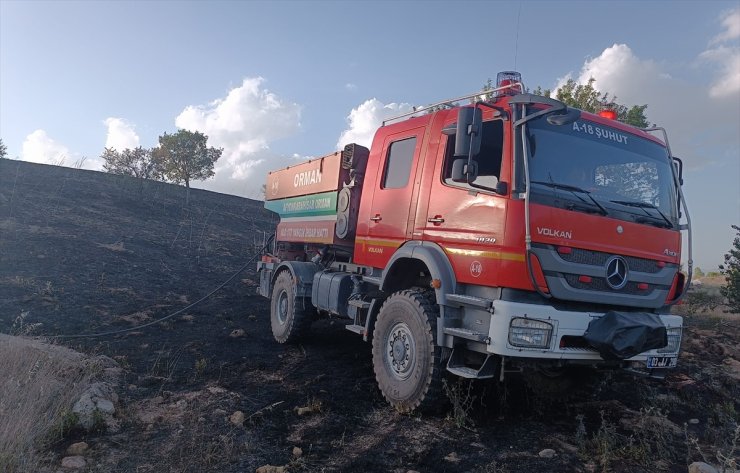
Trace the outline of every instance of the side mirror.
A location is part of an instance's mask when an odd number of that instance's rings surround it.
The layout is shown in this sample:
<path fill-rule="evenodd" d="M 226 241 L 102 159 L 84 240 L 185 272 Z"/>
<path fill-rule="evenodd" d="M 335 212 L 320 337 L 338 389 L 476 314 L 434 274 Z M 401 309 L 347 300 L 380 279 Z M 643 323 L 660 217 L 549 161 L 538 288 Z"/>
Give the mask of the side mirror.
<path fill-rule="evenodd" d="M 467 159 L 459 159 L 455 159 L 453 162 L 451 177 L 454 183 L 469 183 L 474 181 L 477 177 L 477 162 L 472 160 L 469 164 Z"/>
<path fill-rule="evenodd" d="M 455 148 L 455 156 L 474 156 L 479 153 L 482 139 L 481 135 L 482 127 L 482 111 L 476 107 L 459 108 L 458 115 Z"/>
<path fill-rule="evenodd" d="M 676 157 L 673 157 L 672 159 L 678 178 L 679 183 L 682 187 L 683 183 L 682 172 L 683 168 L 683 164 L 681 159 Z"/>

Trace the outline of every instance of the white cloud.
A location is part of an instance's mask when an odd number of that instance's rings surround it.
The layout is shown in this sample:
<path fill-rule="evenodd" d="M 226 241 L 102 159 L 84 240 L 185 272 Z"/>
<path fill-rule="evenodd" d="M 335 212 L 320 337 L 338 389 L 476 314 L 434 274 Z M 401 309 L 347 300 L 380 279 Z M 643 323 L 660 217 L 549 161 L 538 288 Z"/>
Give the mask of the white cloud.
<path fill-rule="evenodd" d="M 260 77 L 244 79 L 241 85 L 229 91 L 225 97 L 217 99 L 205 105 L 189 105 L 177 116 L 175 122 L 177 127 L 206 134 L 209 138 L 209 146 L 221 147 L 225 150 L 215 167 L 216 176 L 198 186 L 206 189 L 252 197 L 261 197 L 261 188 L 268 170 L 275 169 L 285 165 L 287 158 L 270 151 L 270 144 L 276 140 L 293 135 L 300 130 L 301 108 L 298 104 L 286 101 L 263 87 L 265 80 Z"/>
<path fill-rule="evenodd" d="M 404 103 L 396 103 L 384 104 L 374 97 L 364 102 L 357 107 L 352 109 L 347 119 L 349 123 L 349 128 L 341 133 L 337 143 L 337 148 L 340 149 L 349 143 L 356 143 L 368 147 L 370 147 L 375 132 L 381 125 L 383 120 L 391 117 L 395 115 L 399 115 L 413 110 L 412 104 Z"/>
<path fill-rule="evenodd" d="M 699 59 L 717 70 L 717 75 L 711 85 L 710 93 L 713 97 L 737 98 L 734 96 L 740 96 L 740 47 L 735 40 L 740 39 L 740 8 L 724 13 L 721 22 L 724 30 L 710 41 L 711 47 L 700 55 Z"/>
<path fill-rule="evenodd" d="M 738 8 L 724 13 L 720 19 L 724 30 L 712 39 L 711 44 L 716 44 L 735 39 L 740 38 L 740 8 Z"/>
<path fill-rule="evenodd" d="M 93 170 L 102 170 L 102 164 L 97 157 L 92 158 L 84 157 L 79 153 L 70 151 L 68 147 L 61 143 L 53 139 L 42 129 L 38 129 L 28 135 L 22 144 L 21 160 L 31 162 L 43 164 L 49 164 Z"/>
<path fill-rule="evenodd" d="M 639 59 L 626 44 L 615 44 L 606 49 L 597 57 L 586 61 L 577 79 L 578 83 L 585 84 L 592 77 L 596 80 L 594 86 L 599 90 L 607 91 L 617 95 L 621 103 L 629 98 L 624 96 L 625 93 L 632 96 L 636 95 L 641 87 L 648 87 L 658 81 L 662 81 L 666 78 L 655 61 Z M 641 104 L 647 102 L 644 100 L 635 102 Z"/>
<path fill-rule="evenodd" d="M 50 138 L 44 130 L 38 129 L 27 136 L 22 145 L 21 159 L 25 161 L 44 164 L 63 164 L 70 165 L 71 154 L 68 148 L 64 145 Z"/>
<path fill-rule="evenodd" d="M 134 149 L 140 145 L 139 137 L 134 130 L 134 126 L 122 118 L 110 117 L 103 122 L 107 127 L 106 148 L 112 148 L 121 151 L 125 149 Z"/>
<path fill-rule="evenodd" d="M 710 94 L 714 97 L 726 97 L 737 96 L 740 91 L 740 48 L 736 47 L 719 46 L 715 48 L 704 51 L 699 57 L 711 64 L 714 64 L 719 71 L 718 75 L 713 82 L 710 89 Z"/>
<path fill-rule="evenodd" d="M 358 86 L 356 84 L 352 83 L 347 83 L 346 85 L 345 83 L 345 88 L 350 91 L 354 91 L 357 90 Z"/>

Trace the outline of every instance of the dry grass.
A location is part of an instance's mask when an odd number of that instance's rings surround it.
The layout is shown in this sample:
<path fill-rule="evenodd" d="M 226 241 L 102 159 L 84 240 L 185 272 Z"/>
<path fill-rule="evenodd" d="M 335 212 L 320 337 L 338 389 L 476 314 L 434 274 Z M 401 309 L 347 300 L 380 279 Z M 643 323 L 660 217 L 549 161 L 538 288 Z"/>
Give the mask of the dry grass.
<path fill-rule="evenodd" d="M 72 405 L 87 385 L 96 368 L 86 361 L 83 355 L 67 349 L 20 337 L 14 337 L 0 334 L 0 422 L 0 471 L 7 472 L 37 471 L 41 460 L 38 452 L 51 442 L 59 440 L 74 423 L 74 417 L 71 411 Z"/>

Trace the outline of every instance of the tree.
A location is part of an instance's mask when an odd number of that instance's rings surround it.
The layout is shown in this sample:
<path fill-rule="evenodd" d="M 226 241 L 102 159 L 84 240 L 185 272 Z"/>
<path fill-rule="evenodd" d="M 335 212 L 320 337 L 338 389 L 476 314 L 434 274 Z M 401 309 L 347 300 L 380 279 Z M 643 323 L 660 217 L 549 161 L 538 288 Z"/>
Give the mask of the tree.
<path fill-rule="evenodd" d="M 610 98 L 609 93 L 600 93 L 594 86 L 595 78 L 591 77 L 586 84 L 579 84 L 573 79 L 569 79 L 557 92 L 556 98 L 569 106 L 593 113 L 597 113 L 607 106 L 617 112 L 618 120 L 640 128 L 645 128 L 649 126 L 645 113 L 647 105 L 636 105 L 628 108 L 624 105 L 617 103 L 615 95 Z"/>
<path fill-rule="evenodd" d="M 740 226 L 732 225 L 732 227 L 737 233 L 733 242 L 733 246 L 728 253 L 724 255 L 724 264 L 719 265 L 720 273 L 725 276 L 726 283 L 721 289 L 721 293 L 727 300 L 730 311 L 736 313 L 740 313 Z"/>
<path fill-rule="evenodd" d="M 173 134 L 165 133 L 159 137 L 159 147 L 152 150 L 153 155 L 160 164 L 163 176 L 168 180 L 178 184 L 185 183 L 186 189 L 186 204 L 189 203 L 190 182 L 194 180 L 206 180 L 214 175 L 214 163 L 222 156 L 223 148 L 207 147 L 208 137 L 202 133 L 181 129 Z"/>
<path fill-rule="evenodd" d="M 650 125 L 645 113 L 648 105 L 635 105 L 629 108 L 617 102 L 617 97 L 606 93 L 602 93 L 594 88 L 595 78 L 590 78 L 586 84 L 578 84 L 574 79 L 570 79 L 558 90 L 555 98 L 569 106 L 593 113 L 597 113 L 607 106 L 617 112 L 618 120 L 637 127 L 646 128 Z M 532 92 L 535 94 L 550 97 L 553 92 L 549 89 L 543 89 L 539 86 Z"/>
<path fill-rule="evenodd" d="M 700 278 L 705 277 L 705 273 L 699 267 L 695 267 L 693 271 L 693 277 L 698 278 Z"/>
<path fill-rule="evenodd" d="M 103 168 L 106 172 L 114 174 L 127 175 L 139 178 L 161 180 L 162 174 L 160 163 L 154 158 L 151 150 L 140 147 L 132 149 L 125 149 L 120 152 L 112 148 L 106 148 L 100 157 L 104 161 Z"/>
<path fill-rule="evenodd" d="M 1 138 L 0 140 L 0 159 L 2 159 L 6 158 L 7 154 L 7 148 L 3 142 Z"/>

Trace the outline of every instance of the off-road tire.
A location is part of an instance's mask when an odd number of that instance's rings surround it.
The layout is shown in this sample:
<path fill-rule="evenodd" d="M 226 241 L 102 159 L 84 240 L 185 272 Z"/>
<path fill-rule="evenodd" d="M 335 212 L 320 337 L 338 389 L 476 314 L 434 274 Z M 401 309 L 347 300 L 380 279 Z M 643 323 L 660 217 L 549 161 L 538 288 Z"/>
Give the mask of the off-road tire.
<path fill-rule="evenodd" d="M 271 301 L 271 325 L 273 336 L 278 343 L 295 343 L 305 336 L 310 328 L 314 311 L 308 299 L 296 295 L 296 286 L 290 271 L 281 271 L 278 275 L 273 286 Z"/>
<path fill-rule="evenodd" d="M 416 410 L 429 411 L 439 407 L 442 399 L 442 386 L 441 349 L 436 344 L 436 326 L 439 309 L 434 300 L 433 292 L 420 289 L 411 289 L 397 292 L 388 297 L 380 309 L 374 329 L 372 343 L 373 365 L 378 386 L 385 399 L 399 412 L 406 413 Z"/>

